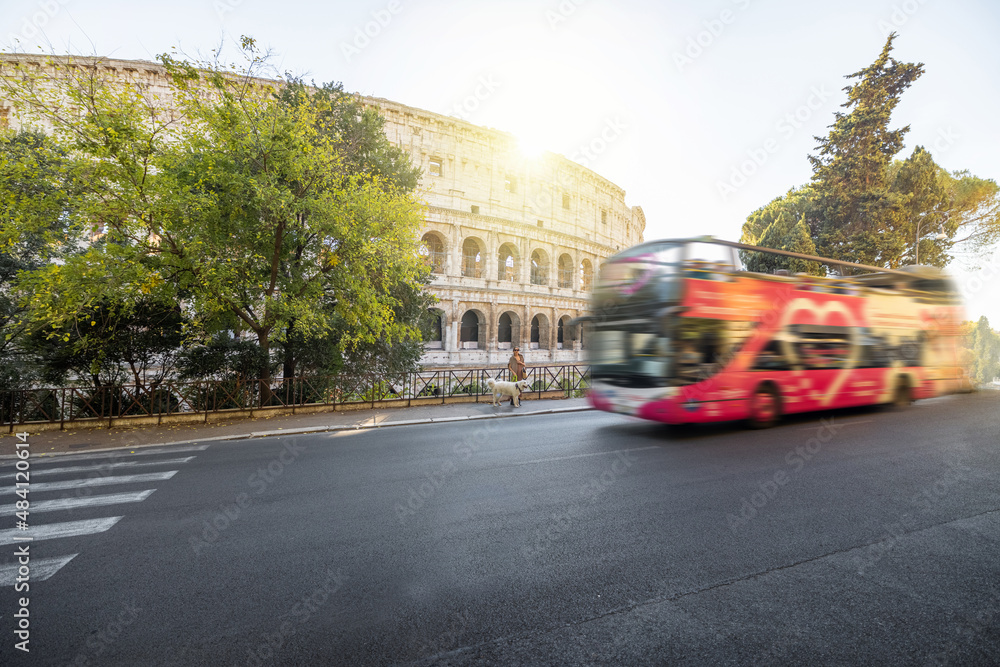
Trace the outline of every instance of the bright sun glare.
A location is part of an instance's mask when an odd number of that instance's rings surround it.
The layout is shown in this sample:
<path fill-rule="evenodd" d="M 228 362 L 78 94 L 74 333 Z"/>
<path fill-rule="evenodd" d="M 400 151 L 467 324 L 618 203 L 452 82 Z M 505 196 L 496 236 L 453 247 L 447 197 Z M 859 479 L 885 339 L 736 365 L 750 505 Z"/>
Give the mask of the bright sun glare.
<path fill-rule="evenodd" d="M 517 136 L 518 148 L 522 155 L 528 158 L 539 158 L 549 149 L 545 144 L 542 138 L 536 134 L 528 133 L 522 133 Z"/>

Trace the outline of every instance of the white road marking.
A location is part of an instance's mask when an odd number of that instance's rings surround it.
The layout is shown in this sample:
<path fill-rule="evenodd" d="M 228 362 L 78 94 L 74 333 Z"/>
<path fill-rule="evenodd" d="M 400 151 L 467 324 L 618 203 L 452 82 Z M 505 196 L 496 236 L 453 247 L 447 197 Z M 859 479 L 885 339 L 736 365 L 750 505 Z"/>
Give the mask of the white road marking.
<path fill-rule="evenodd" d="M 58 468 L 30 468 L 32 477 L 57 474 L 122 469 L 127 468 L 144 467 L 166 465 L 179 465 L 192 460 L 194 456 L 157 461 L 128 461 L 82 466 L 70 466 Z M 11 479 L 15 477 L 15 472 L 0 474 L 0 479 Z"/>
<path fill-rule="evenodd" d="M 179 471 L 172 471 L 121 476 L 93 477 L 85 479 L 70 480 L 54 482 L 31 483 L 30 489 L 32 493 L 80 488 L 94 486 L 114 485 L 162 481 L 169 479 Z M 14 485 L 0 487 L 0 495 L 13 495 L 17 490 Z"/>
<path fill-rule="evenodd" d="M 71 537 L 105 532 L 124 517 L 114 517 L 47 524 L 33 525 L 23 531 L 16 528 L 0 531 L 0 546 L 13 544 L 29 538 L 34 541 Z"/>
<path fill-rule="evenodd" d="M 649 446 L 645 447 L 618 450 L 603 452 L 598 452 L 540 459 L 519 462 L 515 462 L 509 465 L 527 465 L 539 463 L 567 460 L 586 457 L 609 455 L 621 453 L 647 450 L 652 449 L 658 449 L 658 446 Z"/>
<path fill-rule="evenodd" d="M 73 510 L 82 508 L 106 506 L 119 504 L 141 502 L 152 494 L 156 489 L 145 490 L 145 491 L 103 495 L 75 498 L 64 498 L 40 501 L 32 501 L 28 512 L 35 513 L 68 510 Z M 0 508 L 0 517 L 7 516 L 14 516 L 17 510 L 15 505 L 10 505 Z"/>
<path fill-rule="evenodd" d="M 109 451 L 64 455 L 40 455 L 30 457 L 32 466 L 42 463 L 60 463 L 90 460 L 100 458 L 123 459 L 143 455 L 174 454 L 195 451 L 203 451 L 211 445 L 200 445 L 177 447 L 164 447 L 129 450 L 125 447 L 117 451 L 107 452 Z M 0 467 L 15 466 L 16 460 L 10 459 L 1 463 Z"/>
<path fill-rule="evenodd" d="M 30 570 L 30 583 L 48 579 L 78 554 L 72 554 L 64 557 L 37 559 L 31 559 L 29 564 Z M 16 563 L 7 565 L 0 565 L 0 587 L 10 587 L 14 586 L 20 565 Z"/>

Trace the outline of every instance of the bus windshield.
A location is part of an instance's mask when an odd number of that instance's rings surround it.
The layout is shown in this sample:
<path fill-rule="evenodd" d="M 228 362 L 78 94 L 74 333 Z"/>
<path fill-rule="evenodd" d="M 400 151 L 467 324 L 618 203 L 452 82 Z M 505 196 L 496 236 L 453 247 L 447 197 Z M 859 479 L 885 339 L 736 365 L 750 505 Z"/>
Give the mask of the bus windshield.
<path fill-rule="evenodd" d="M 720 248 L 698 243 L 671 240 L 640 245 L 610 258 L 602 268 L 594 296 L 593 331 L 590 338 L 591 363 L 594 376 L 625 386 L 643 387 L 683 385 L 698 381 L 716 369 L 737 328 L 735 324 L 715 319 L 682 316 L 685 281 L 690 278 L 719 280 L 723 271 L 731 271 L 731 265 L 724 268 L 715 255 Z"/>
<path fill-rule="evenodd" d="M 609 321 L 595 328 L 590 339 L 592 372 L 595 378 L 623 386 L 642 387 L 669 386 L 683 386 L 704 380 L 716 374 L 742 346 L 752 331 L 753 323 L 683 316 L 668 312 L 647 323 L 636 321 Z"/>
<path fill-rule="evenodd" d="M 616 255 L 609 259 L 602 267 L 594 294 L 595 315 L 600 318 L 637 310 L 645 311 L 656 305 L 676 302 L 679 297 L 679 277 L 683 255 L 683 245 L 671 243 L 645 244 Z"/>

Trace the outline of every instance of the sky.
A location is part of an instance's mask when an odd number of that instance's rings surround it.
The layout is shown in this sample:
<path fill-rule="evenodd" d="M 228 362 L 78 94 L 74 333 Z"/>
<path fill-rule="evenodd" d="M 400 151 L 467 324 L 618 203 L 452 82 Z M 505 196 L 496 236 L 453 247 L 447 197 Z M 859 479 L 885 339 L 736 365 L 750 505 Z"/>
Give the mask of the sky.
<path fill-rule="evenodd" d="M 645 239 L 706 234 L 737 241 L 746 215 L 811 178 L 808 158 L 845 100 L 846 76 L 872 63 L 892 31 L 899 33 L 892 56 L 904 62 L 924 62 L 926 72 L 903 95 L 893 117 L 893 127 L 911 126 L 900 159 L 921 144 L 947 170 L 966 170 L 982 178 L 1000 180 L 1000 38 L 1000 4 L 992 0 L 845 0 L 819 3 L 784 0 L 643 1 L 611 0 L 329 0 L 325 2 L 242 0 L 174 0 L 171 4 L 77 0 L 0 0 L 0 50 L 154 60 L 157 54 L 177 49 L 191 57 L 208 56 L 216 49 L 233 58 L 240 35 L 249 35 L 271 52 L 275 70 L 318 82 L 342 81 L 345 89 L 456 117 L 517 135 L 527 153 L 548 150 L 580 161 L 626 190 L 626 204 L 642 206 L 646 217 Z M 969 317 L 985 315 L 1000 328 L 1000 250 L 978 272 L 962 261 L 948 267 L 965 295 Z"/>

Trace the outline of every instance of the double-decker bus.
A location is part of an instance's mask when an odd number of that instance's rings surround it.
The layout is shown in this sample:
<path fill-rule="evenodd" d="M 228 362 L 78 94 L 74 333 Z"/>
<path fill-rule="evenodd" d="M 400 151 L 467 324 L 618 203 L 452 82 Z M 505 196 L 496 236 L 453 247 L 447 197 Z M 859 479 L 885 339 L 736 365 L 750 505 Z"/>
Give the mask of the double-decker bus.
<path fill-rule="evenodd" d="M 754 427 L 770 427 L 784 414 L 883 403 L 908 404 L 914 400 L 962 390 L 964 380 L 960 329 L 964 314 L 961 300 L 947 276 L 934 267 L 916 266 L 892 270 L 703 237 L 650 241 L 610 257 L 603 266 L 593 296 L 593 311 L 586 319 L 592 378 L 589 399 L 595 408 L 673 424 L 747 419 Z M 738 252 L 762 252 L 818 263 L 846 275 L 817 276 L 778 270 L 773 275 L 742 270 Z"/>

